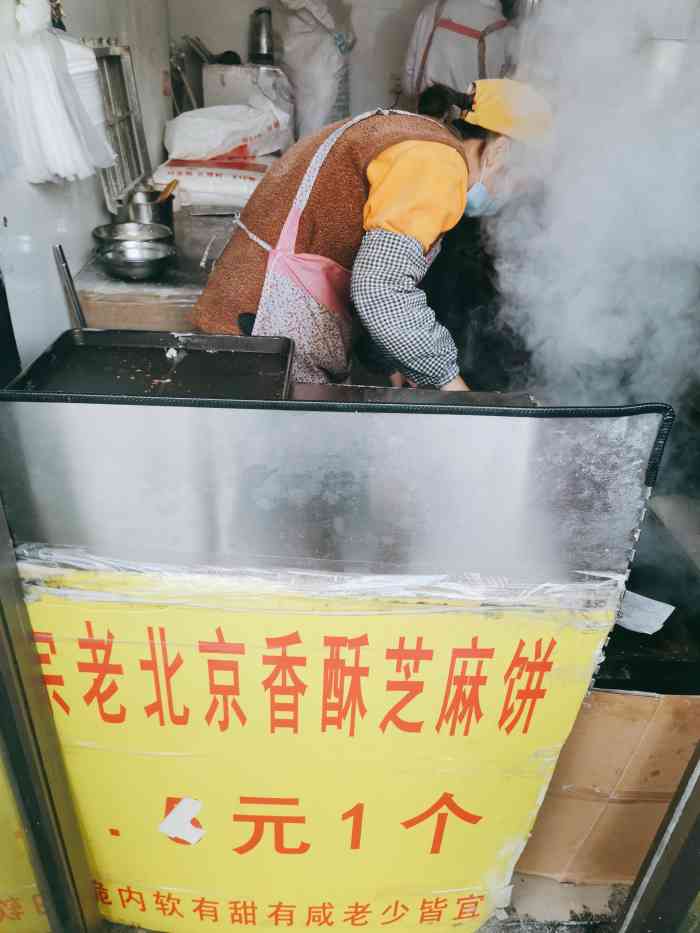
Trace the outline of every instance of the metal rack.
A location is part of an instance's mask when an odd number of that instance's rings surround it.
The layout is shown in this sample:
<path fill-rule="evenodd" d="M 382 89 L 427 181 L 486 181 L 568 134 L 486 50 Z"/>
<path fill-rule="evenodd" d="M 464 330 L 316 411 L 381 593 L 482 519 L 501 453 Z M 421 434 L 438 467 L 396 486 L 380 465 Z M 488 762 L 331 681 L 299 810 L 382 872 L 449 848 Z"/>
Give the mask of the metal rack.
<path fill-rule="evenodd" d="M 100 172 L 105 199 L 110 212 L 116 214 L 134 188 L 151 174 L 152 170 L 144 129 L 131 53 L 129 47 L 110 45 L 94 48 L 98 64 L 100 81 L 105 107 L 108 137 L 117 157 L 115 165 Z"/>

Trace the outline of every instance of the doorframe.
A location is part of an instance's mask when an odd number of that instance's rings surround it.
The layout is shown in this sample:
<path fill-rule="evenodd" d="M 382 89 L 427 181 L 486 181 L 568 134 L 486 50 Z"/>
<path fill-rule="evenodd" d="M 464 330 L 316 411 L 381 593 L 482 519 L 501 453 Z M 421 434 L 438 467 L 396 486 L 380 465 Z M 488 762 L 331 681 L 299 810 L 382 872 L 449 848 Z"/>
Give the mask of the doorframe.
<path fill-rule="evenodd" d="M 98 909 L 86 852 L 70 790 L 62 752 L 47 692 L 44 685 L 5 513 L 0 499 L 0 710 L 0 761 L 5 767 L 23 825 L 30 857 L 51 929 L 55 933 L 96 933 L 104 928 Z"/>
<path fill-rule="evenodd" d="M 680 933 L 700 892 L 700 879 L 697 874 L 700 861 L 700 744 L 698 746 L 641 869 L 615 933 Z"/>

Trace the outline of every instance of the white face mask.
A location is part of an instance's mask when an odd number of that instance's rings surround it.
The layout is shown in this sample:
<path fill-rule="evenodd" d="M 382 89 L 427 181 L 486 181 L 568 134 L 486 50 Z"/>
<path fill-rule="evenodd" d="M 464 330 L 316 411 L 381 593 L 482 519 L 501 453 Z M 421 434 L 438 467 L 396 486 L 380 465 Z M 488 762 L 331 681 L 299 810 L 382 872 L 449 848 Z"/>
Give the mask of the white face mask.
<path fill-rule="evenodd" d="M 493 216 L 502 208 L 505 199 L 493 197 L 481 180 L 469 189 L 465 212 L 465 216 L 472 218 L 478 217 Z"/>
<path fill-rule="evenodd" d="M 482 165 L 480 179 L 468 191 L 467 204 L 465 210 L 465 216 L 472 218 L 481 217 L 492 216 L 499 212 L 507 201 L 507 195 L 503 194 L 496 196 L 492 194 L 483 182 L 484 168 Z"/>

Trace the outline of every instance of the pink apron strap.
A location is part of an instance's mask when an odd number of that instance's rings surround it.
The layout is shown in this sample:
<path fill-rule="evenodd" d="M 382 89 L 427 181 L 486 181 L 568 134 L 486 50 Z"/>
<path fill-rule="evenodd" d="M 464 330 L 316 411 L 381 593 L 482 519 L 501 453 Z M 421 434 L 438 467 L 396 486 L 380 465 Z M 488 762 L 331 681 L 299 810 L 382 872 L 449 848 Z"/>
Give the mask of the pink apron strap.
<path fill-rule="evenodd" d="M 335 144 L 349 128 L 372 116 L 404 113 L 397 110 L 377 110 L 360 115 L 337 128 L 317 150 L 299 186 L 291 209 L 282 228 L 276 247 L 271 246 L 251 232 L 239 219 L 237 223 L 253 241 L 269 252 L 268 271 L 275 270 L 293 281 L 323 306 L 339 314 L 349 315 L 351 271 L 329 258 L 317 255 L 296 253 L 296 244 L 301 217 L 310 197 L 311 192 L 322 167 Z M 436 122 L 427 116 L 420 118 Z"/>

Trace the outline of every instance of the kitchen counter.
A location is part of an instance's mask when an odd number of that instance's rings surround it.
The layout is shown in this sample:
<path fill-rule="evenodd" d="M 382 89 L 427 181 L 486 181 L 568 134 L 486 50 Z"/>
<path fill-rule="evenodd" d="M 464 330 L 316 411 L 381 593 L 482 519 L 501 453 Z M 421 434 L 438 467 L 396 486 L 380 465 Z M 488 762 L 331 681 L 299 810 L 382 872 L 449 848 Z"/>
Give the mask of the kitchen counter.
<path fill-rule="evenodd" d="M 77 276 L 76 285 L 88 326 L 92 328 L 188 332 L 191 328 L 189 317 L 193 307 L 204 288 L 213 265 L 223 251 L 233 231 L 234 217 L 211 217 L 193 216 L 190 208 L 183 208 L 175 217 L 175 242 L 177 249 L 177 258 L 162 278 L 151 282 L 126 282 L 111 277 L 102 268 L 94 257 Z"/>

